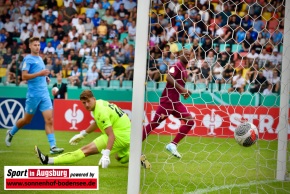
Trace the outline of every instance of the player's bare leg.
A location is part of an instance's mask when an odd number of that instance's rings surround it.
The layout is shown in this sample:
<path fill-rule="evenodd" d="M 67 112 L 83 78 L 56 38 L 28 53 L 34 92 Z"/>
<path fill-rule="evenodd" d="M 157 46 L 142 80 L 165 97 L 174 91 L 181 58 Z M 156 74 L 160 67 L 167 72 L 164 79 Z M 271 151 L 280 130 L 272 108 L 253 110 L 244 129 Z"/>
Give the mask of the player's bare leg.
<path fill-rule="evenodd" d="M 53 115 L 52 110 L 47 110 L 42 112 L 44 118 L 45 124 L 45 129 L 50 146 L 50 152 L 51 154 L 55 154 L 62 153 L 64 150 L 65 149 L 56 147 L 56 143 L 54 134 L 53 121 Z"/>
<path fill-rule="evenodd" d="M 12 128 L 13 129 L 8 130 L 6 134 L 5 139 L 6 146 L 11 146 L 11 142 L 13 137 L 17 132 L 19 129 L 30 123 L 34 115 L 32 114 L 25 113 L 23 118 L 19 119 L 16 123 Z"/>

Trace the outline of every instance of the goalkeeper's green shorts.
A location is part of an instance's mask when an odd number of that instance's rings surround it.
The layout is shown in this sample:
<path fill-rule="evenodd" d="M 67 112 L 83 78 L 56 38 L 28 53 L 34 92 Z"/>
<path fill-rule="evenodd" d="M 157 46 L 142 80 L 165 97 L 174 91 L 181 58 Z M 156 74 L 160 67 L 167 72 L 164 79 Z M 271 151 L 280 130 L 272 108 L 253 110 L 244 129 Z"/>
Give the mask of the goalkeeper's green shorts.
<path fill-rule="evenodd" d="M 118 157 L 121 158 L 129 156 L 130 150 L 130 142 L 126 142 L 121 140 L 121 139 L 116 137 L 113 147 L 110 153 L 111 154 L 117 153 Z M 99 152 L 100 152 L 104 149 L 106 149 L 108 141 L 108 136 L 105 134 L 103 134 L 97 138 L 93 141 L 95 144 Z"/>

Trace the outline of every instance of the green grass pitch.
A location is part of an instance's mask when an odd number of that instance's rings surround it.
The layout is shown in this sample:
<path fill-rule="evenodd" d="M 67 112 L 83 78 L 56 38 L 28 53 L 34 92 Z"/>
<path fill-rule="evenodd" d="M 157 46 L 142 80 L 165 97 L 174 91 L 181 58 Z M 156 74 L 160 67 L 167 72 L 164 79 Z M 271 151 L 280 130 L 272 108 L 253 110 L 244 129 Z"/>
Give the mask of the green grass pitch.
<path fill-rule="evenodd" d="M 171 136 L 150 135 L 143 145 L 143 151 L 152 165 L 152 169 L 141 169 L 141 193 L 147 193 L 151 194 L 159 193 L 163 194 L 172 193 L 257 193 L 274 193 L 279 194 L 290 193 L 290 181 L 279 182 L 275 180 L 277 145 L 277 141 L 265 141 L 259 140 L 257 145 L 248 148 L 244 148 L 236 144 L 233 139 L 223 138 L 187 137 L 180 143 L 179 150 L 183 157 L 179 159 L 172 157 L 165 149 L 165 145 L 171 140 Z M 111 163 L 108 169 L 104 169 L 100 168 L 99 181 L 99 191 L 4 191 L 4 166 L 39 166 L 39 161 L 34 152 L 34 145 L 38 145 L 43 152 L 49 153 L 48 144 L 44 130 L 20 130 L 13 140 L 11 147 L 7 148 L 4 142 L 6 130 L 0 128 L 0 193 L 63 193 L 78 194 L 82 193 L 87 194 L 93 193 L 112 194 L 123 194 L 127 193 L 128 165 L 120 164 L 111 156 Z M 64 147 L 66 152 L 72 151 L 90 142 L 100 134 L 94 133 L 89 135 L 76 146 L 72 146 L 68 144 L 69 139 L 77 132 L 69 132 L 55 131 L 58 147 Z M 82 166 L 97 166 L 101 155 L 95 155 L 86 158 L 79 162 L 71 165 Z M 288 173 L 290 170 L 290 162 L 287 163 Z M 290 149 L 288 144 L 288 153 L 290 153 Z"/>

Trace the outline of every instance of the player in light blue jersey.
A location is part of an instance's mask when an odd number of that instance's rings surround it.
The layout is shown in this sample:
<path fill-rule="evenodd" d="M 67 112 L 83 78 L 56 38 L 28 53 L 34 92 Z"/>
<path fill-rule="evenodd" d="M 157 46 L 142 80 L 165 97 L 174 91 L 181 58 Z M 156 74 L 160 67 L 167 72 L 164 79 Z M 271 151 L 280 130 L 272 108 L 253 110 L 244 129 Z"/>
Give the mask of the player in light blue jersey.
<path fill-rule="evenodd" d="M 61 153 L 65 150 L 62 148 L 58 148 L 56 145 L 55 134 L 54 136 L 52 104 L 49 93 L 47 88 L 47 84 L 50 80 L 47 76 L 51 72 L 45 68 L 45 65 L 42 59 L 39 55 L 40 47 L 40 41 L 38 37 L 32 37 L 29 41 L 29 48 L 31 49 L 31 53 L 24 58 L 22 66 L 22 79 L 27 80 L 28 88 L 26 98 L 25 113 L 24 117 L 18 120 L 11 130 L 8 130 L 5 138 L 5 142 L 7 146 L 11 146 L 11 142 L 13 137 L 17 132 L 21 128 L 26 125 L 30 123 L 37 109 L 37 108 L 41 111 L 44 118 L 45 124 L 45 129 L 50 147 L 50 153 L 53 154 Z"/>

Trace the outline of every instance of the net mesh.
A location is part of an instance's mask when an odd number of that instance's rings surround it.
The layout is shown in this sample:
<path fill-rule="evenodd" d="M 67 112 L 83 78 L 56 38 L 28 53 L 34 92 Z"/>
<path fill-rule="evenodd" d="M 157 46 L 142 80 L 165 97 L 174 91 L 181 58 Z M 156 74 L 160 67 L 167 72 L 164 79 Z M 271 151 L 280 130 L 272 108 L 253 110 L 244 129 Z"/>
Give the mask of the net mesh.
<path fill-rule="evenodd" d="M 186 123 L 178 117 L 171 115 L 154 130 L 150 134 L 143 143 L 143 151 L 153 168 L 142 171 L 141 192 L 146 193 L 290 193 L 290 181 L 280 182 L 276 180 L 277 152 L 277 128 L 279 117 L 279 103 L 280 95 L 286 84 L 281 82 L 280 78 L 282 61 L 284 22 L 286 10 L 284 1 L 249 0 L 245 1 L 226 0 L 222 1 L 184 1 L 167 0 L 163 1 L 153 0 L 151 4 L 150 17 L 146 87 L 146 97 L 144 127 L 153 119 L 158 106 L 162 105 L 159 101 L 168 80 L 170 67 L 175 65 L 184 55 L 184 48 L 191 51 L 187 69 L 188 77 L 185 81 L 185 88 L 191 92 L 190 98 L 184 99 L 181 94 L 180 101 L 184 104 L 194 119 L 194 126 L 177 145 L 177 149 L 183 158 L 178 159 L 165 149 L 168 143 L 172 142 L 180 130 Z M 256 144 L 246 148 L 238 145 L 233 138 L 235 129 L 244 120 L 253 123 L 259 129 L 259 139 Z M 290 172 L 289 144 L 287 154 L 287 171 Z"/>

